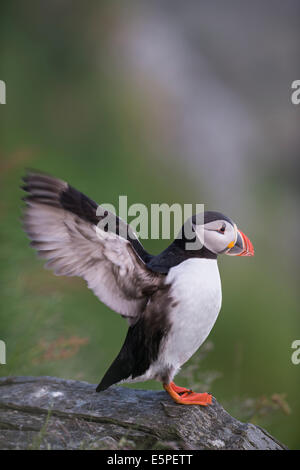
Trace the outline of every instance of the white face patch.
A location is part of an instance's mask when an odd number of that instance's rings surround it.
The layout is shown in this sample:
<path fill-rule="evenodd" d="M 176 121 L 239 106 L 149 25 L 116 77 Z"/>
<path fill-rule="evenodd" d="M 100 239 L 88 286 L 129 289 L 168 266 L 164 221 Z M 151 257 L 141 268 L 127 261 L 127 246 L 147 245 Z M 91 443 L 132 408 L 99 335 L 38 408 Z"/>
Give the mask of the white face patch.
<path fill-rule="evenodd" d="M 237 229 L 230 222 L 220 219 L 201 225 L 194 225 L 194 229 L 201 243 L 212 252 L 216 254 L 223 253 L 227 249 L 229 244 L 234 244 L 236 240 L 237 234 Z"/>

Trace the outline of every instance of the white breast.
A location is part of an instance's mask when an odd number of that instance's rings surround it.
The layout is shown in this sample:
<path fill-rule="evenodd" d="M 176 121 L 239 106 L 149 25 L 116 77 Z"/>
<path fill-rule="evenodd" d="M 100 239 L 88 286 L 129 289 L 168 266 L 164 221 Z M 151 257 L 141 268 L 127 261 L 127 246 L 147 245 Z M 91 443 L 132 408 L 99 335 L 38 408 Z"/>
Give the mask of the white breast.
<path fill-rule="evenodd" d="M 165 345 L 162 352 L 165 361 L 177 369 L 190 358 L 206 339 L 210 332 L 218 316 L 221 306 L 222 297 L 220 276 L 216 260 L 194 258 L 187 260 L 170 270 L 167 277 L 166 282 L 172 284 L 172 290 L 171 295 L 177 303 L 176 307 L 170 312 L 170 321 L 172 326 Z"/>

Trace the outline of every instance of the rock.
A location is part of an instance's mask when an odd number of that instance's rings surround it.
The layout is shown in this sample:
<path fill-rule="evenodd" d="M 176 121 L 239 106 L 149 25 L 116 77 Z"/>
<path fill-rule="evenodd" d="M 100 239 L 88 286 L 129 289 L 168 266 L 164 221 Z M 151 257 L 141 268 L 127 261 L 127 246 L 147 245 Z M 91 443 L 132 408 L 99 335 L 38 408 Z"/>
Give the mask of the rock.
<path fill-rule="evenodd" d="M 0 449 L 285 449 L 286 447 L 258 426 L 243 423 L 230 416 L 215 399 L 210 407 L 177 405 L 164 391 L 135 390 L 116 386 L 102 393 L 95 393 L 95 386 L 89 383 L 50 377 L 9 377 L 0 379 Z"/>

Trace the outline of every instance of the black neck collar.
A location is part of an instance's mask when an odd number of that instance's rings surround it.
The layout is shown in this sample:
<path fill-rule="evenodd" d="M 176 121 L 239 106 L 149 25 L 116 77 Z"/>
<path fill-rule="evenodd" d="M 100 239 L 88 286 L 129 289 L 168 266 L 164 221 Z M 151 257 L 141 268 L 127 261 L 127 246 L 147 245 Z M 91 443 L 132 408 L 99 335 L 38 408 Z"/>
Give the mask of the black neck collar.
<path fill-rule="evenodd" d="M 159 255 L 155 256 L 147 263 L 147 267 L 153 271 L 162 273 L 167 274 L 170 269 L 188 259 L 193 258 L 217 259 L 217 255 L 204 246 L 200 247 L 197 249 L 187 249 L 187 243 L 196 243 L 196 235 L 192 240 L 188 240 L 183 236 L 175 239 L 172 244 L 168 247 L 161 253 Z"/>

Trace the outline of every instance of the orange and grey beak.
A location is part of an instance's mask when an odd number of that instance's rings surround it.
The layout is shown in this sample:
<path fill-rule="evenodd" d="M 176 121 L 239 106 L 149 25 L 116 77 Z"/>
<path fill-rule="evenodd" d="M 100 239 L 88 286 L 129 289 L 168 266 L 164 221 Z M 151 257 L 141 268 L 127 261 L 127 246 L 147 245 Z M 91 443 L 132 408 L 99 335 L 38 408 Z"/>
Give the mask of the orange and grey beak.
<path fill-rule="evenodd" d="M 236 256 L 253 256 L 254 254 L 254 249 L 252 244 L 250 240 L 242 231 L 238 230 L 237 231 L 237 236 L 235 244 L 226 252 L 226 254 Z"/>

